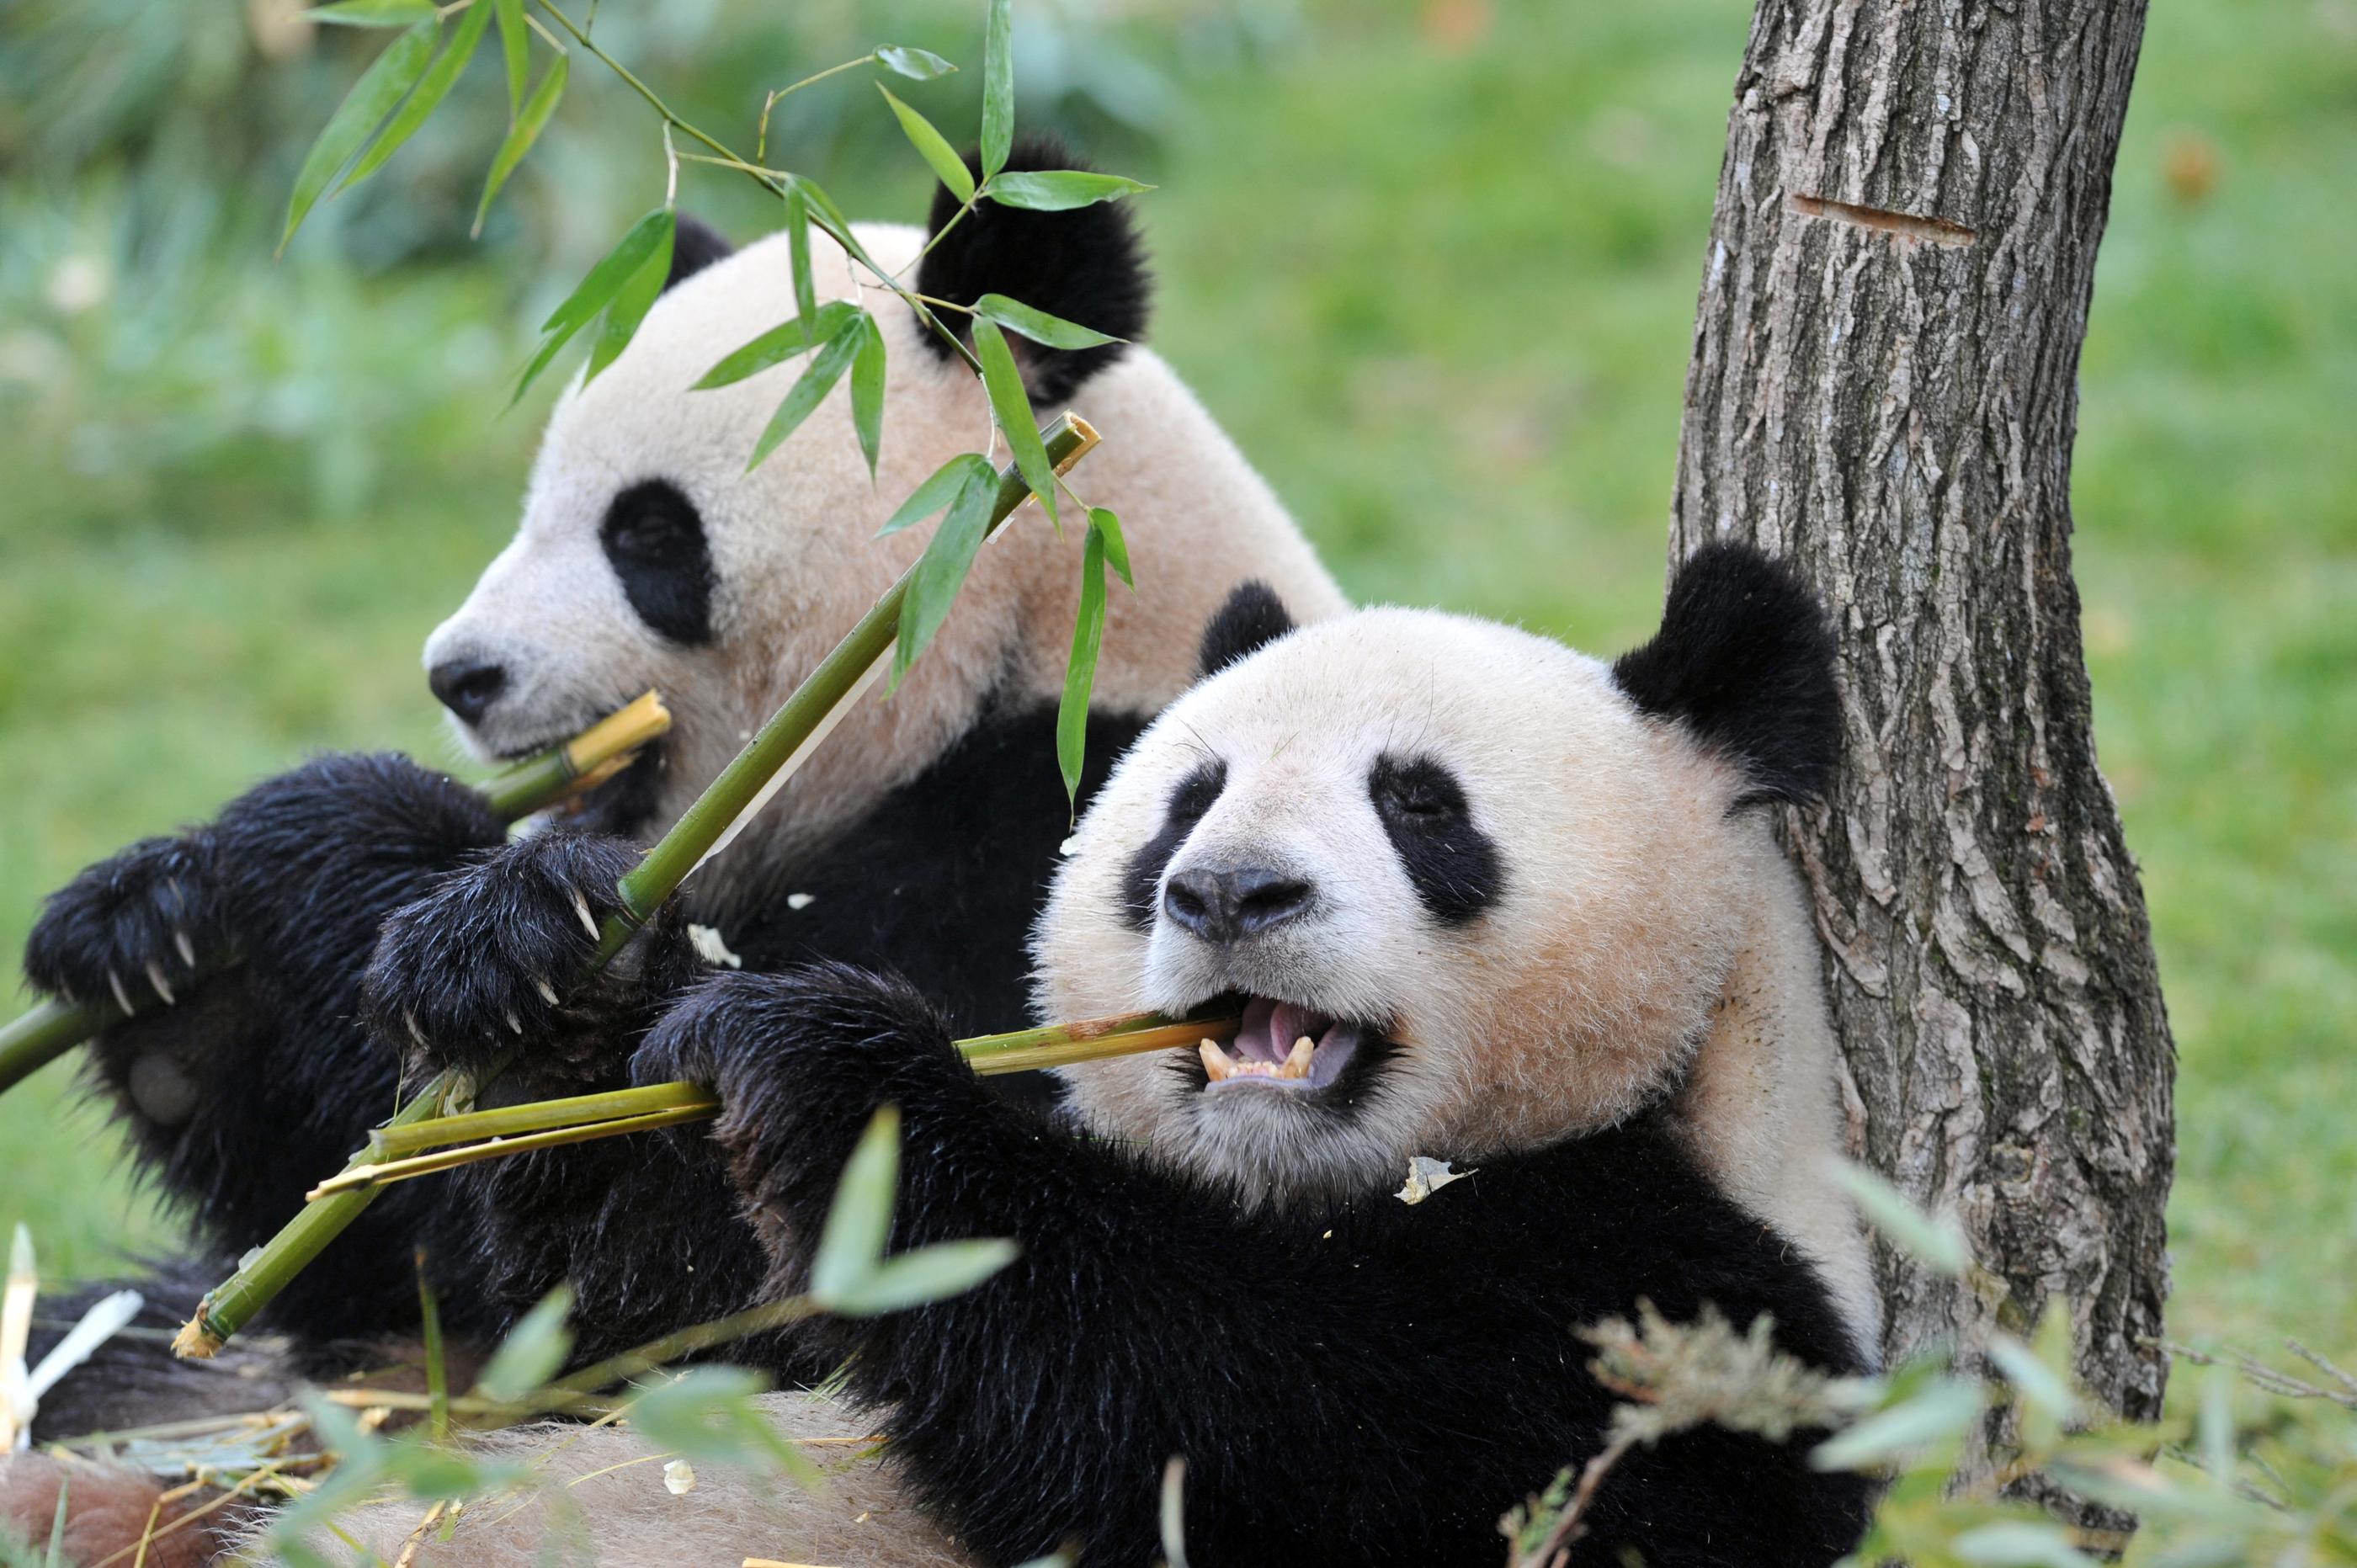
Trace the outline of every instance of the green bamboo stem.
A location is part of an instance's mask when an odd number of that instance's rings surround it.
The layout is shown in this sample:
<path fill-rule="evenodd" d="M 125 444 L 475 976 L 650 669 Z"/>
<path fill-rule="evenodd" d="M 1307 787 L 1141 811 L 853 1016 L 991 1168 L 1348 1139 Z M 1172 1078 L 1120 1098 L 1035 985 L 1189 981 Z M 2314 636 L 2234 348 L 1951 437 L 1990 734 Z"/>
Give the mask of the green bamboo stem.
<path fill-rule="evenodd" d="M 674 1081 L 409 1122 L 379 1130 L 362 1156 L 307 1195 L 314 1202 L 511 1155 L 716 1118 L 723 1107 L 701 1086 Z M 1232 1038 L 1240 1024 L 1236 1017 L 1213 1015 L 1179 1019 L 1148 1014 L 1035 1028 L 957 1041 L 956 1048 L 977 1074 L 985 1076 L 1064 1066 Z"/>
<path fill-rule="evenodd" d="M 671 720 L 657 693 L 650 692 L 570 741 L 505 768 L 480 786 L 496 813 L 511 822 L 554 806 L 580 789 L 592 787 L 626 765 L 639 748 L 667 731 Z M 102 1002 L 73 1003 L 53 1000 L 38 1004 L 0 1028 L 0 1094 L 76 1046 L 136 1013 L 112 998 Z M 193 977 L 197 984 L 216 970 L 208 969 Z"/>
<path fill-rule="evenodd" d="M 695 866 L 725 845 L 736 828 L 761 807 L 882 668 L 897 639 L 899 610 L 916 569 L 901 576 L 618 886 L 626 913 L 606 921 L 594 965 L 608 962 Z M 378 1185 L 346 1187 L 307 1204 L 225 1282 L 208 1294 L 174 1341 L 175 1353 L 193 1359 L 211 1357 L 384 1189 Z M 1040 433 L 1050 464 L 1062 474 L 1097 444 L 1097 433 L 1084 421 L 1068 413 Z M 404 1127 L 436 1115 L 469 1083 L 446 1070 L 396 1112 L 390 1126 Z M 1003 469 L 985 542 L 1016 511 L 1030 490 L 1012 462 Z"/>

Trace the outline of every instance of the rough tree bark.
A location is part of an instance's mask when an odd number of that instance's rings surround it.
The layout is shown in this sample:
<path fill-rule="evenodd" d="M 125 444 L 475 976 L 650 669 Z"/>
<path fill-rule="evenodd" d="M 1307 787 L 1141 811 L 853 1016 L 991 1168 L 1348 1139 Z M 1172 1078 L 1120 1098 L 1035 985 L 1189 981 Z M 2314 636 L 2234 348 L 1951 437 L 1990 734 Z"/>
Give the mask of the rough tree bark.
<path fill-rule="evenodd" d="M 1672 534 L 1674 557 L 1717 536 L 1747 537 L 1802 567 L 1835 606 L 1842 648 L 1846 755 L 1828 805 L 1781 823 L 1815 900 L 1829 996 L 1848 1063 L 1845 1093 L 1853 1148 L 1923 1203 L 1954 1208 L 1981 1259 L 2029 1315 L 2057 1294 L 2069 1302 L 2086 1384 L 2122 1412 L 2157 1413 L 2166 1365 L 2141 1339 L 2160 1333 L 2167 1283 L 2163 1211 L 2172 1169 L 2172 1049 L 2136 872 L 2095 758 L 2072 561 L 2068 489 L 2078 362 L 2119 133 L 2142 29 L 2143 0 L 1760 0 L 1736 91 L 1690 368 Z M 1946 1335 L 1972 1344 L 2000 1314 L 2004 1291 L 1952 1287 L 1886 1252 L 1878 1261 L 1894 1354 Z"/>

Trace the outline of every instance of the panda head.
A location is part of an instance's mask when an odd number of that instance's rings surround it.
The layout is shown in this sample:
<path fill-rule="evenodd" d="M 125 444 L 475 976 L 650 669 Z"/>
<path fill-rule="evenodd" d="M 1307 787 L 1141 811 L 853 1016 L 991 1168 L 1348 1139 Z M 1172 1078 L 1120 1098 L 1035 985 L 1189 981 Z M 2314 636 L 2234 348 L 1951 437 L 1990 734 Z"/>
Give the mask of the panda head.
<path fill-rule="evenodd" d="M 1837 725 L 1829 640 L 1815 602 L 1791 575 L 1747 548 L 1710 547 L 1679 573 L 1657 638 L 1611 666 L 1518 628 L 1437 612 L 1375 608 L 1293 630 L 1243 595 L 1206 637 L 1208 679 L 1174 703 L 1137 742 L 1090 809 L 1034 934 L 1038 1002 L 1049 1017 L 1239 1006 L 1243 1029 L 1228 1047 L 1093 1063 L 1067 1072 L 1075 1109 L 1097 1133 L 1136 1140 L 1254 1199 L 1354 1190 L 1397 1176 L 1414 1154 L 1473 1160 L 1602 1127 L 1657 1101 L 1678 1080 L 1717 1003 L 1743 935 L 1741 835 L 1761 832 L 1753 805 L 1813 798 L 1831 764 Z"/>
<path fill-rule="evenodd" d="M 952 455 L 982 447 L 990 434 L 986 400 L 950 348 L 819 233 L 811 238 L 817 299 L 856 299 L 877 317 L 888 365 L 882 453 L 873 481 L 856 443 L 844 384 L 757 469 L 746 467 L 765 425 L 808 361 L 801 357 L 726 387 L 691 390 L 726 353 L 797 314 L 788 238 L 781 233 L 737 252 L 702 225 L 682 220 L 670 280 L 627 349 L 595 380 L 565 392 L 548 422 L 515 537 L 425 649 L 429 682 L 467 747 L 487 758 L 516 757 L 565 737 L 651 686 L 661 689 L 676 719 L 666 746 L 675 789 L 692 795 L 922 548 L 923 528 L 877 542 L 873 536 L 899 501 Z M 963 303 L 993 290 L 1127 340 L 1143 330 L 1147 279 L 1130 221 L 1117 204 L 1049 214 L 983 203 L 918 261 L 931 233 L 909 226 L 859 225 L 860 241 L 888 270 L 913 263 L 917 292 Z M 1114 363 L 1125 344 L 1063 352 L 1014 340 L 1041 418 Z M 1072 166 L 1052 143 L 1018 145 L 1013 168 Z M 922 692 L 900 726 L 925 729 Z M 945 693 L 942 712 L 970 705 L 971 693 Z M 956 209 L 943 190 L 932 231 Z M 668 814 L 650 798 L 644 815 Z"/>

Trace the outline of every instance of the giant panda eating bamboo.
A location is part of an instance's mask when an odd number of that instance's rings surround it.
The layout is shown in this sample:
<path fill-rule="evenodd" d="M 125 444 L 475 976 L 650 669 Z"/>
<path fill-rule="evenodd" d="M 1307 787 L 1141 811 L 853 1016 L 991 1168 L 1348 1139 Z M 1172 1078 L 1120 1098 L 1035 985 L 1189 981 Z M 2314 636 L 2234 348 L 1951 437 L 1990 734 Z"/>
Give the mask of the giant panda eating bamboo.
<path fill-rule="evenodd" d="M 1739 1326 L 1766 1314 L 1783 1349 L 1836 1372 L 1870 1364 L 1872 1316 L 1854 1294 L 1855 1222 L 1828 1195 L 1792 1203 L 1803 1168 L 1833 1153 L 1831 1047 L 1789 978 L 1808 925 L 1758 806 L 1817 789 L 1832 755 L 1830 650 L 1814 605 L 1788 575 L 1745 549 L 1712 548 L 1682 569 L 1656 639 L 1610 667 L 1517 629 L 1427 611 L 1372 610 L 1289 631 L 1252 592 L 1210 634 L 1211 676 L 1150 726 L 1098 793 L 1034 935 L 1039 1007 L 1054 1017 L 1232 1004 L 1244 1019 L 1235 1041 L 1071 1069 L 1070 1126 L 990 1095 L 955 1053 L 940 1008 L 907 980 L 834 962 L 703 981 L 669 1010 L 634 1058 L 636 1078 L 710 1085 L 725 1108 L 711 1134 L 765 1245 L 771 1294 L 802 1290 L 838 1171 L 878 1106 L 899 1108 L 904 1150 L 894 1245 L 1011 1236 L 1017 1261 L 969 1294 L 886 1317 L 823 1322 L 815 1335 L 845 1365 L 843 1399 L 773 1395 L 781 1432 L 886 1440 L 819 1496 L 721 1480 L 673 1497 L 629 1430 L 538 1429 L 490 1441 L 582 1510 L 608 1568 L 753 1558 L 895 1568 L 1013 1564 L 1076 1542 L 1084 1564 L 1146 1564 L 1161 1551 L 1165 1464 L 1184 1460 L 1184 1533 L 1192 1560 L 1217 1564 L 1492 1564 L 1502 1511 L 1599 1451 L 1611 1402 L 1574 1330 L 1649 1301 L 1674 1320 L 1714 1305 Z M 1575 1562 L 1788 1568 L 1839 1558 L 1862 1529 L 1865 1484 L 1810 1468 L 1802 1447 L 1705 1427 L 1630 1453 L 1598 1490 Z M 417 1530 L 422 1504 L 378 1504 L 342 1526 L 386 1561 L 522 1566 L 544 1549 L 544 1491 L 472 1506 L 452 1529 Z M 1765 1140 L 1740 1126 L 1729 1084 L 1769 1093 L 1785 1146 L 1766 1169 L 1742 1164 Z M 1461 1176 L 1411 1207 L 1394 1192 L 1415 1156 L 1449 1160 Z"/>

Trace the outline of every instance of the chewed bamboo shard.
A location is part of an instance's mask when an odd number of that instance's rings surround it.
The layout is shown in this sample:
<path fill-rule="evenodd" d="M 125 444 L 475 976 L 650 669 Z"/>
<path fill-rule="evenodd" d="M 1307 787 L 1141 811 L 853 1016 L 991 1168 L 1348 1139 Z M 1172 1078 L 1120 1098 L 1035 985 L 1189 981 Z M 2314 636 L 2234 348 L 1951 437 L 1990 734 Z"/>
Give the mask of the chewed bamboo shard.
<path fill-rule="evenodd" d="M 558 806 L 607 780 L 634 760 L 641 748 L 668 731 L 673 718 L 656 693 L 651 690 L 566 743 L 506 768 L 480 786 L 496 812 L 511 821 Z M 4 1092 L 81 1042 L 137 1011 L 112 998 L 100 1002 L 39 1004 L 0 1028 L 0 1092 Z"/>
<path fill-rule="evenodd" d="M 722 1108 L 707 1090 L 691 1083 L 672 1082 L 413 1122 L 379 1130 L 361 1157 L 307 1195 L 314 1201 L 511 1155 L 717 1117 Z M 1063 1066 L 1189 1046 L 1214 1051 L 1240 1027 L 1233 1015 L 1172 1019 L 1157 1013 L 1053 1026 L 960 1040 L 955 1047 L 979 1075 L 992 1075 Z"/>

